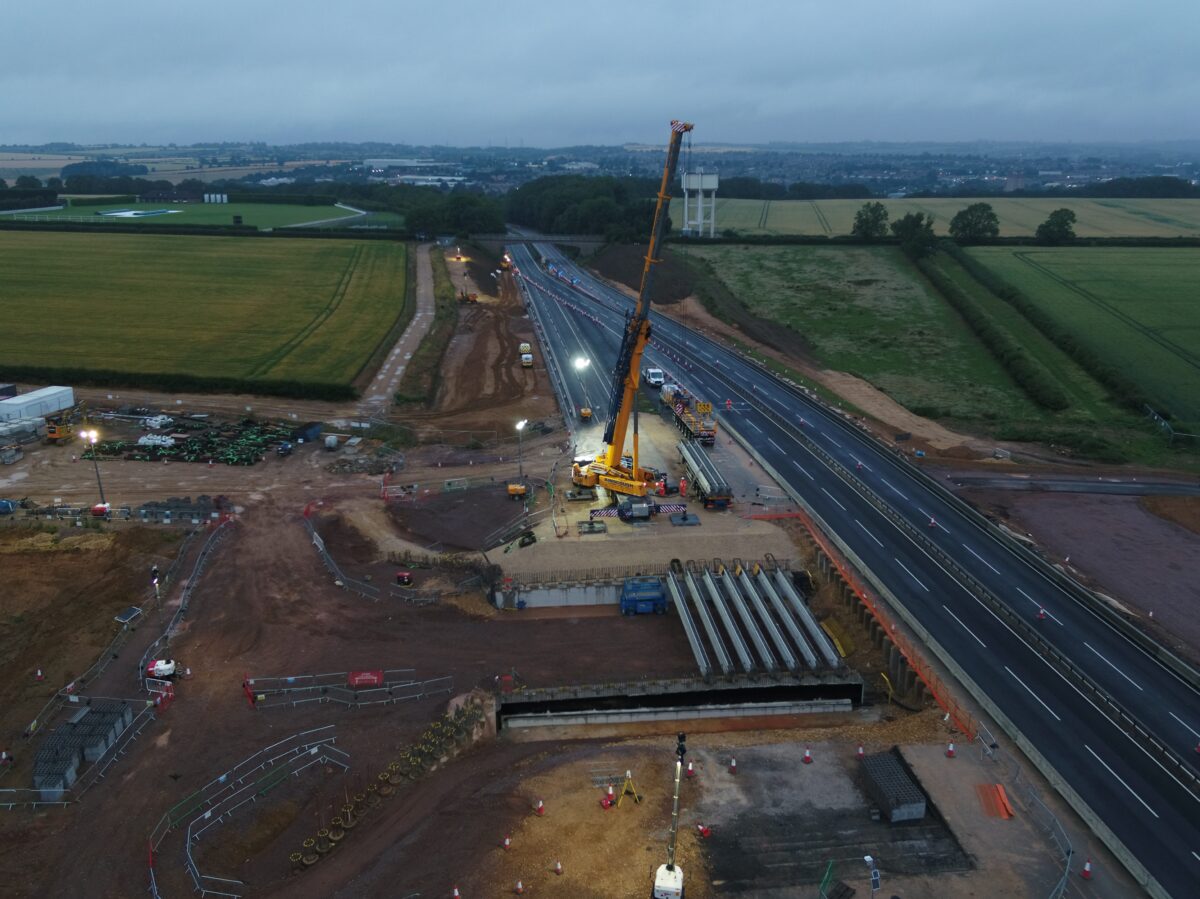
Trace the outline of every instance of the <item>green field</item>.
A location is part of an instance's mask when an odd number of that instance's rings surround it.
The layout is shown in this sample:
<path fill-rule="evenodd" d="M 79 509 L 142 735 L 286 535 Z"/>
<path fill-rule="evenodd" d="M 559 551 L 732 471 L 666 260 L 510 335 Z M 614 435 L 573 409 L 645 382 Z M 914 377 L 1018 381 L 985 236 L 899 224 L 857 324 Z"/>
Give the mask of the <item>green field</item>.
<path fill-rule="evenodd" d="M 1038 416 L 1039 410 L 1026 398 L 948 304 L 915 271 L 896 247 L 746 246 L 722 245 L 705 247 L 676 247 L 675 252 L 707 260 L 720 278 L 753 314 L 788 325 L 804 338 L 819 364 L 861 376 L 918 414 L 967 422 Z"/>
<path fill-rule="evenodd" d="M 205 204 L 200 203 L 133 203 L 99 206 L 70 207 L 54 212 L 0 216 L 0 220 L 33 221 L 83 221 L 90 224 L 153 225 L 232 225 L 234 216 L 241 215 L 244 225 L 265 229 L 336 220 L 345 225 L 353 224 L 355 218 L 363 218 L 348 210 L 330 205 L 314 206 L 256 203 Z M 160 209 L 172 210 L 167 214 L 130 218 L 105 216 L 97 213 L 122 210 L 154 211 Z"/>
<path fill-rule="evenodd" d="M 1074 210 L 1077 216 L 1076 233 L 1082 237 L 1153 237 L 1200 236 L 1200 200 L 1176 199 L 1144 200 L 1128 199 L 997 198 L 986 200 L 1000 218 L 1000 236 L 1031 236 L 1052 210 L 1065 207 Z M 743 235 L 849 235 L 855 214 L 866 200 L 774 201 L 723 199 L 718 197 L 716 207 L 716 233 L 731 229 Z M 939 199 L 882 200 L 893 220 L 909 212 L 924 212 L 934 215 L 936 230 L 944 234 L 954 214 L 976 200 Z M 672 200 L 671 215 L 675 222 L 682 222 L 682 200 Z"/>
<path fill-rule="evenodd" d="M 0 270 L 5 273 L 0 312 L 5 339 L 0 344 L 0 371 L 49 368 L 130 374 L 130 382 L 149 386 L 159 374 L 169 388 L 172 375 L 281 384 L 350 385 L 387 335 L 402 310 L 406 294 L 406 246 L 388 241 L 374 241 L 26 232 L 6 232 L 0 240 Z"/>
<path fill-rule="evenodd" d="M 1164 409 L 1188 423 L 1200 423 L 1200 248 L 1011 248 L 989 247 L 970 249 L 970 254 L 1017 288 L 1077 336 L 1078 340 L 1114 363 Z"/>

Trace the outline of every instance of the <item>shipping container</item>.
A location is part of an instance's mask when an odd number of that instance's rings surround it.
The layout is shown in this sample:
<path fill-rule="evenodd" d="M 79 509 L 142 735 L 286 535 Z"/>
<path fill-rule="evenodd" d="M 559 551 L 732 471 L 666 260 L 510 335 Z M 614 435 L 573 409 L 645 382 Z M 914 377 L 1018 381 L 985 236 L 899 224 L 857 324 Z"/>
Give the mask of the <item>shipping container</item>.
<path fill-rule="evenodd" d="M 50 386 L 13 397 L 0 400 L 0 421 L 8 421 L 24 418 L 45 417 L 70 408 L 76 404 L 72 387 L 58 386 Z"/>
<path fill-rule="evenodd" d="M 318 422 L 308 422 L 298 427 L 292 434 L 291 440 L 302 443 L 311 442 L 317 439 L 320 435 L 322 431 L 322 423 Z"/>

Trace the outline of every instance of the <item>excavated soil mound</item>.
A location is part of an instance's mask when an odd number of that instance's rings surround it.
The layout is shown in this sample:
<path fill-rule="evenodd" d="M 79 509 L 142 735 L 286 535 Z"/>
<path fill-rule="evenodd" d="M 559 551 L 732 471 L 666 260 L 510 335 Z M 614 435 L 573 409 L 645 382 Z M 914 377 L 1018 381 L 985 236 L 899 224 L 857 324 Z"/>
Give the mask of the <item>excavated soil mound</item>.
<path fill-rule="evenodd" d="M 409 539 L 448 550 L 459 549 L 476 550 L 485 548 L 486 538 L 505 526 L 518 520 L 522 512 L 522 505 L 509 498 L 505 484 L 459 491 L 451 491 L 429 496 L 413 505 L 394 503 L 389 506 L 389 513 Z"/>
<path fill-rule="evenodd" d="M 588 265 L 606 278 L 624 285 L 636 292 L 639 288 L 644 265 L 645 245 L 611 245 L 588 261 Z M 677 303 L 695 292 L 696 288 L 694 277 L 688 267 L 667 254 L 660 263 L 655 266 L 652 294 L 652 303 L 663 305 Z"/>

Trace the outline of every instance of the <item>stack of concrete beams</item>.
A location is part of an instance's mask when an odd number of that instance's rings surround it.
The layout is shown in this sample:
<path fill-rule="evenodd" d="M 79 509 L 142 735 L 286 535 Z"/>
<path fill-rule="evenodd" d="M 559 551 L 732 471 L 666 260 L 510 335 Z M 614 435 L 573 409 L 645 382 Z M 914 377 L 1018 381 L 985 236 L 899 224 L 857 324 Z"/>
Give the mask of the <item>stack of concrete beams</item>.
<path fill-rule="evenodd" d="M 702 674 L 708 675 L 712 665 L 709 650 L 722 674 L 731 675 L 736 664 L 744 673 L 838 669 L 842 663 L 828 635 L 824 632 L 785 570 L 754 565 L 746 566 L 736 562 L 728 567 L 716 562 L 712 567 L 690 563 L 679 573 L 672 572 L 667 578 L 668 590 L 683 624 Z M 707 637 L 707 648 L 702 644 L 701 633 Z"/>
<path fill-rule="evenodd" d="M 886 752 L 866 756 L 863 761 L 867 793 L 891 824 L 906 821 L 918 821 L 924 818 L 926 811 L 926 796 L 893 752 Z"/>

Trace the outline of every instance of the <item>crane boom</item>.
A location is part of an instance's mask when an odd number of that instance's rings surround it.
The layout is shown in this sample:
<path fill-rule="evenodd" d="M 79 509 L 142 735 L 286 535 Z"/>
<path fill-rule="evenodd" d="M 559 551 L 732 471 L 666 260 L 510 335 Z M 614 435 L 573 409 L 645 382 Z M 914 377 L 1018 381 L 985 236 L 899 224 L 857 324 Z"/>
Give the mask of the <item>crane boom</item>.
<path fill-rule="evenodd" d="M 600 457 L 585 467 L 575 465 L 572 478 L 577 485 L 593 487 L 598 485 L 619 493 L 640 496 L 645 495 L 649 474 L 639 468 L 636 418 L 634 427 L 631 465 L 627 469 L 621 463 L 631 413 L 635 414 L 636 394 L 639 386 L 641 358 L 650 337 L 649 308 L 653 269 L 657 263 L 670 201 L 669 187 L 675 176 L 683 135 L 693 130 L 691 123 L 676 120 L 671 122 L 671 133 L 662 178 L 658 192 L 654 218 L 635 308 L 627 321 L 609 393 L 609 414 L 604 433 L 605 448 Z"/>

